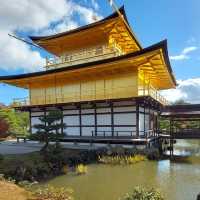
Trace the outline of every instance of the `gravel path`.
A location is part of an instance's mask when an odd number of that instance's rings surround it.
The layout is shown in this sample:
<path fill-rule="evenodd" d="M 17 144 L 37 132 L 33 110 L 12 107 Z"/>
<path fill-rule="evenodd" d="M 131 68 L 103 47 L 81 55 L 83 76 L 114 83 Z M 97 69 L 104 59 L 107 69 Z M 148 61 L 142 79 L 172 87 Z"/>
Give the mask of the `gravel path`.
<path fill-rule="evenodd" d="M 14 140 L 10 141 L 0 142 L 0 154 L 6 155 L 11 154 L 23 154 L 38 151 L 42 148 L 43 144 L 37 142 L 29 141 L 28 141 L 25 143 L 21 140 L 18 144 L 16 140 Z M 75 145 L 76 144 L 70 143 L 61 143 L 64 148 L 73 149 L 96 149 L 104 146 L 106 145 L 97 144 L 99 145 L 93 145 L 80 143 Z"/>
<path fill-rule="evenodd" d="M 15 141 L 7 141 L 5 142 L 1 142 L 0 145 L 0 154 L 6 155 L 7 154 L 22 154 L 38 151 L 40 150 L 42 145 L 37 143 L 28 143 L 30 142 L 24 143 L 22 142 L 18 143 Z"/>

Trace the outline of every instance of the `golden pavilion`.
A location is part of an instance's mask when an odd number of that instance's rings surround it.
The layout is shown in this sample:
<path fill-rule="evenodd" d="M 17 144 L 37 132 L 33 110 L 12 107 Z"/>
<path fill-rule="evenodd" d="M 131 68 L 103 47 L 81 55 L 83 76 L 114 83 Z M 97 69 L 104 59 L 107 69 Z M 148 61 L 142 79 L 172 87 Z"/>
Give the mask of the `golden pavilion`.
<path fill-rule="evenodd" d="M 160 95 L 159 91 L 176 87 L 176 82 L 170 65 L 167 48 L 167 41 L 165 40 L 151 46 L 143 48 L 132 31 L 129 26 L 124 7 L 120 7 L 119 11 L 121 15 L 117 12 L 101 20 L 79 28 L 58 34 L 47 36 L 29 36 L 32 41 L 53 55 L 53 57 L 46 59 L 45 70 L 32 73 L 9 76 L 1 76 L 0 81 L 8 84 L 29 90 L 29 97 L 26 99 L 15 99 L 13 104 L 16 109 L 23 111 L 28 111 L 30 114 L 31 134 L 36 131 L 33 126 L 39 122 L 39 117 L 45 115 L 49 110 L 60 109 L 63 113 L 63 121 L 67 126 L 62 131 L 65 135 L 66 141 L 90 141 L 93 139 L 97 142 L 109 142 L 118 143 L 123 141 L 131 143 L 143 138 L 148 139 L 155 138 L 157 134 L 158 123 L 157 121 L 161 107 L 169 103 Z"/>

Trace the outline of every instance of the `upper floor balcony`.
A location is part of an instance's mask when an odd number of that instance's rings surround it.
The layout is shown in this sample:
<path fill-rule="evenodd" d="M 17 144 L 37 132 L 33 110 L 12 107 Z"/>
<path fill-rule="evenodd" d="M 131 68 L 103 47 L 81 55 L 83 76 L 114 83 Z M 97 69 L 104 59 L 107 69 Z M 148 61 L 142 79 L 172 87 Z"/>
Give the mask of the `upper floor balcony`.
<path fill-rule="evenodd" d="M 46 70 L 70 66 L 84 63 L 96 61 L 119 56 L 123 54 L 121 50 L 119 48 L 115 47 L 110 47 L 107 45 L 103 45 L 95 47 L 81 50 L 80 50 L 76 52 L 63 55 L 59 57 L 47 58 L 46 61 L 46 67 L 45 65 Z"/>
<path fill-rule="evenodd" d="M 41 96 L 38 96 L 33 99 L 26 98 L 14 99 L 13 102 L 12 106 L 15 107 L 19 107 L 35 105 L 42 105 L 60 103 L 75 102 L 79 102 L 80 100 L 80 94 L 77 93 L 76 95 L 68 97 L 63 93 L 59 96 L 51 95 L 46 95 L 44 100 Z M 155 89 L 151 86 L 147 87 L 149 88 L 139 88 L 138 91 L 138 95 L 135 97 L 149 96 L 151 97 L 162 104 L 163 105 L 169 105 L 169 103 L 160 93 L 160 92 Z M 117 89 L 120 91 L 130 90 L 130 89 L 127 85 L 126 87 L 123 87 Z M 87 93 L 89 94 L 84 94 L 89 98 L 95 100 L 95 96 L 91 94 Z M 109 97 L 107 96 L 102 94 L 102 99 L 107 98 Z M 111 94 L 110 94 L 111 96 L 113 95 Z"/>

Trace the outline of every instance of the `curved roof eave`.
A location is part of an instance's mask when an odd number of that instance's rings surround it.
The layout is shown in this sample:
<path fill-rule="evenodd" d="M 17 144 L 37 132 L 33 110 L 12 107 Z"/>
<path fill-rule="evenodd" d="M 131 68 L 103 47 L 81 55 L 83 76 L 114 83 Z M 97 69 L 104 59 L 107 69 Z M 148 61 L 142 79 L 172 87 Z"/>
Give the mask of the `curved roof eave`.
<path fill-rule="evenodd" d="M 167 39 L 166 39 L 162 41 L 163 45 L 163 49 L 162 47 L 163 51 L 164 57 L 167 67 L 169 73 L 175 86 L 179 86 L 178 85 L 175 78 L 172 68 L 170 62 L 168 52 Z"/>
<path fill-rule="evenodd" d="M 91 67 L 107 63 L 110 63 L 115 61 L 119 61 L 133 57 L 140 56 L 144 54 L 155 50 L 162 49 L 165 61 L 167 68 L 168 71 L 175 86 L 177 86 L 177 85 L 170 63 L 167 48 L 167 40 L 163 40 L 163 41 L 143 49 L 140 51 L 135 52 L 120 56 L 106 59 L 102 60 L 95 61 L 88 63 L 84 63 L 76 65 L 70 66 L 71 67 L 66 67 L 55 69 L 44 71 L 36 72 L 25 74 L 14 75 L 8 76 L 0 76 L 0 82 L 2 82 L 17 79 L 21 79 L 25 78 L 41 76 L 56 73 L 66 71 L 78 70 L 78 69 Z"/>
<path fill-rule="evenodd" d="M 111 19 L 118 17 L 119 17 L 118 13 L 116 12 L 113 13 L 105 18 L 101 20 L 84 26 L 78 27 L 78 28 L 63 32 L 48 36 L 29 36 L 29 37 L 32 41 L 36 43 L 41 40 L 43 41 L 52 39 L 57 38 L 64 36 L 65 36 L 80 32 L 81 31 L 86 30 L 99 25 L 102 24 L 108 20 Z M 120 13 L 124 16 L 124 18 L 126 21 L 128 25 L 130 25 L 129 24 L 125 10 L 124 5 L 119 8 Z M 142 49 L 142 47 L 141 45 L 130 30 L 128 29 L 127 29 L 129 33 L 140 49 Z"/>

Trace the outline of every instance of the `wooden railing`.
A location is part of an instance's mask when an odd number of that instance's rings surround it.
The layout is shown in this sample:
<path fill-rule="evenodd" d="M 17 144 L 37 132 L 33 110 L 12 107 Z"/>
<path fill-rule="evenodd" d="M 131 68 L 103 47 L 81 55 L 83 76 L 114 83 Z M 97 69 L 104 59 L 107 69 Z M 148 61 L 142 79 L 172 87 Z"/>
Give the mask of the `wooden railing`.
<path fill-rule="evenodd" d="M 95 131 L 92 131 L 92 136 L 95 137 L 105 137 L 103 138 L 110 137 L 127 137 L 140 138 L 144 138 L 148 139 L 152 137 L 156 137 L 158 136 L 158 132 L 157 134 L 154 130 L 140 131 L 139 130 L 139 134 L 138 136 L 136 131 L 128 131 L 124 130 L 124 131 L 97 131 L 95 134 Z"/>
<path fill-rule="evenodd" d="M 46 70 L 50 69 L 55 68 L 65 67 L 78 64 L 90 62 L 104 59 L 118 56 L 122 54 L 119 49 L 118 49 L 114 47 L 109 47 L 105 45 L 104 45 L 93 48 L 80 50 L 79 52 L 75 53 L 67 54 L 60 57 L 48 58 L 46 58 Z"/>
<path fill-rule="evenodd" d="M 150 96 L 164 105 L 169 105 L 169 102 L 160 94 L 158 90 L 156 90 L 153 86 L 149 85 L 146 87 L 139 87 L 138 92 L 138 96 Z"/>
<path fill-rule="evenodd" d="M 30 105 L 30 101 L 28 97 L 24 97 L 26 98 L 17 98 L 13 99 L 12 106 L 14 107 L 25 106 Z"/>
<path fill-rule="evenodd" d="M 14 107 L 22 106 L 35 105 L 41 105 L 50 104 L 61 103 L 74 102 L 78 102 L 82 100 L 98 100 L 99 98 L 104 99 L 110 99 L 117 95 L 118 96 L 126 96 L 127 93 L 133 93 L 133 97 L 142 96 L 150 96 L 154 98 L 156 100 L 165 105 L 169 104 L 168 103 L 166 99 L 160 95 L 158 91 L 157 91 L 152 87 L 147 90 L 142 89 L 138 89 L 138 95 L 134 94 L 134 90 L 133 86 L 123 86 L 125 87 L 112 88 L 114 89 L 108 92 L 107 90 L 98 91 L 98 93 L 90 94 L 92 93 L 85 94 L 82 98 L 80 94 L 81 93 L 71 94 L 71 96 L 65 96 L 65 94 L 64 93 L 57 95 L 35 96 L 30 100 L 27 98 L 18 99 L 14 99 L 13 104 Z"/>
<path fill-rule="evenodd" d="M 172 129 L 170 133 L 170 130 L 160 130 L 159 133 L 160 131 L 160 136 L 165 138 L 169 138 L 170 137 L 174 139 L 199 139 L 200 137 L 200 128 L 187 128 L 179 129 L 173 128 L 173 131 Z"/>

